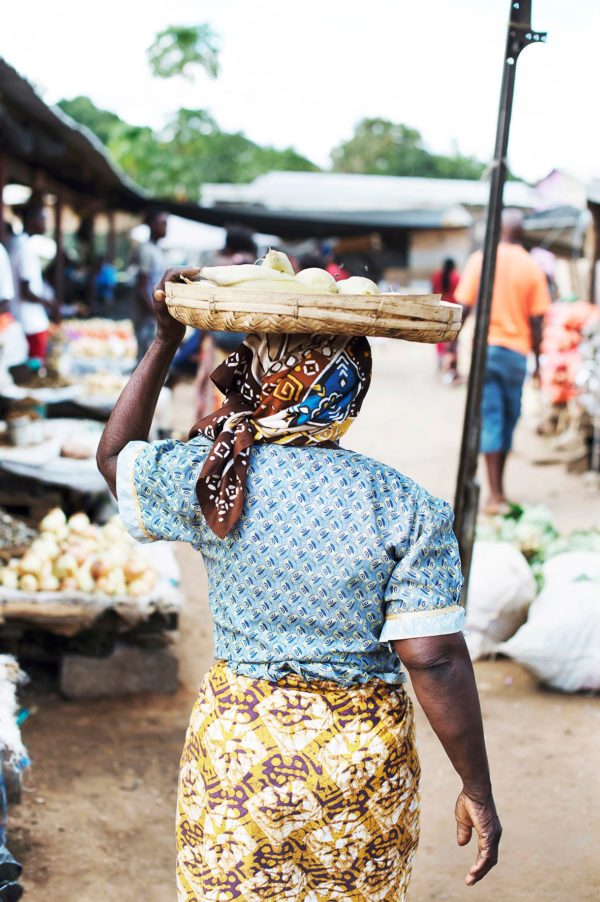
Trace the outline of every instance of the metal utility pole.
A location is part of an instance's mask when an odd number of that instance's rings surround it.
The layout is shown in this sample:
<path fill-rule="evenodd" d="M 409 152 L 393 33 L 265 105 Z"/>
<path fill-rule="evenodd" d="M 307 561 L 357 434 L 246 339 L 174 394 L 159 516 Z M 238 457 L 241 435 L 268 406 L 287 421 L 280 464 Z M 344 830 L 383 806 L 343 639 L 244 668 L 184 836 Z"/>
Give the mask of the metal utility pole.
<path fill-rule="evenodd" d="M 481 427 L 481 404 L 487 352 L 487 341 L 501 217 L 503 189 L 506 177 L 506 158 L 513 98 L 517 59 L 522 49 L 528 45 L 545 41 L 546 32 L 535 32 L 531 26 L 531 0 L 514 0 L 510 5 L 510 9 L 494 156 L 492 168 L 481 276 L 477 302 L 474 340 L 465 411 L 461 449 L 454 508 L 455 520 L 454 530 L 458 541 L 465 584 L 463 596 L 465 602 L 471 562 L 480 490 L 476 475 Z"/>

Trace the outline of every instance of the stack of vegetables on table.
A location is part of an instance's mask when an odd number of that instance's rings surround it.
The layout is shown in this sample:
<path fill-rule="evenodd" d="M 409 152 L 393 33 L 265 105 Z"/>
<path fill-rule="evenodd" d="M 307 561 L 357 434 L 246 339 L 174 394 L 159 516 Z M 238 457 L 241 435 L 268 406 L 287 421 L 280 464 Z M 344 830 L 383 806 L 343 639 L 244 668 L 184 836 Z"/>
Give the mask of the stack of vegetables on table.
<path fill-rule="evenodd" d="M 65 320 L 52 333 L 52 356 L 64 354 L 76 359 L 95 360 L 135 361 L 137 348 L 132 322 L 128 320 L 117 321 L 99 317 L 84 320 L 80 319 Z"/>
<path fill-rule="evenodd" d="M 564 405 L 576 397 L 579 391 L 578 384 L 578 377 L 582 364 L 580 349 L 584 333 L 596 323 L 600 328 L 600 307 L 580 301 L 570 302 L 557 301 L 551 305 L 545 319 L 542 347 L 541 382 L 541 389 L 552 405 Z"/>
<path fill-rule="evenodd" d="M 107 595 L 140 597 L 149 594 L 157 583 L 159 575 L 137 544 L 128 534 L 119 517 L 115 516 L 102 526 L 91 523 L 86 514 L 77 513 L 68 518 L 61 509 L 55 508 L 44 517 L 39 525 L 40 533 L 21 557 L 14 557 L 0 572 L 0 585 L 9 589 L 18 589 L 25 592 L 78 592 Z"/>
<path fill-rule="evenodd" d="M 223 266 L 203 267 L 200 273 L 201 283 L 213 286 L 261 289 L 272 291 L 303 293 L 323 293 L 349 295 L 380 295 L 379 287 L 371 279 L 356 276 L 337 282 L 327 270 L 316 267 L 307 268 L 295 273 L 290 260 L 285 253 L 270 249 L 262 260 L 261 265 L 249 264 Z"/>

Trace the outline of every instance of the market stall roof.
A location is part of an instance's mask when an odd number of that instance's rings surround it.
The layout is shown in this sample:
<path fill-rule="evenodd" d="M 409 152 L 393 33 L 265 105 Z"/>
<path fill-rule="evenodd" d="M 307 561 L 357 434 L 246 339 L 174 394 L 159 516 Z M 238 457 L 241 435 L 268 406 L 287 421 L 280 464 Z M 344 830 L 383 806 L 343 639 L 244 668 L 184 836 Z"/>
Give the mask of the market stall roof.
<path fill-rule="evenodd" d="M 226 204 L 210 207 L 202 207 L 195 204 L 170 201 L 164 204 L 166 209 L 183 217 L 226 227 L 232 223 L 244 224 L 259 232 L 265 232 L 287 238 L 299 238 L 362 235 L 373 232 L 388 235 L 402 230 L 459 228 L 471 225 L 472 219 L 469 213 L 462 208 L 413 209 L 403 210 L 366 210 L 362 211 L 338 210 L 301 210 L 267 209 L 262 206 Z"/>
<path fill-rule="evenodd" d="M 35 172 L 43 172 L 52 183 L 62 185 L 80 195 L 102 198 L 107 207 L 140 212 L 150 203 L 150 197 L 114 164 L 101 142 L 86 128 L 73 120 L 57 108 L 48 106 L 38 95 L 29 82 L 0 57 L 0 147 L 7 157 L 7 180 L 29 184 L 33 181 Z"/>
<path fill-rule="evenodd" d="M 561 256 L 578 256 L 582 254 L 585 237 L 591 214 L 587 210 L 568 205 L 563 205 L 558 207 L 537 211 L 526 216 L 523 223 L 525 235 L 525 243 L 527 247 L 539 246 Z"/>
<path fill-rule="evenodd" d="M 449 209 L 457 206 L 485 208 L 489 197 L 489 182 L 482 180 L 448 179 L 344 173 L 273 171 L 257 177 L 251 184 L 203 184 L 202 189 L 202 202 L 205 206 L 230 204 L 260 206 L 273 210 L 304 211 L 340 211 L 348 212 L 432 210 Z M 533 209 L 536 205 L 535 191 L 523 182 L 509 181 L 505 184 L 504 204 L 524 209 Z"/>
<path fill-rule="evenodd" d="M 587 190 L 587 196 L 588 204 L 599 205 L 600 207 L 600 179 L 595 179 L 597 180 L 592 181 Z"/>

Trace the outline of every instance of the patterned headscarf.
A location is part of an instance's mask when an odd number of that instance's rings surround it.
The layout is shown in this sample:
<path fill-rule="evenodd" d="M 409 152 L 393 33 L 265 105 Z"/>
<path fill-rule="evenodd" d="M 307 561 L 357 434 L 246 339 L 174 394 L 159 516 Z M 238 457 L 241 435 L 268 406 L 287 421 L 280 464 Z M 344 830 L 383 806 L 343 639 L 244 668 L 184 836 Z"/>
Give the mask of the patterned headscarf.
<path fill-rule="evenodd" d="M 223 539 L 238 520 L 242 512 L 251 445 L 264 442 L 295 445 L 318 444 L 332 445 L 342 436 L 358 413 L 370 383 L 371 371 L 371 355 L 367 339 L 362 337 L 252 334 L 212 373 L 212 381 L 226 397 L 222 407 L 196 424 L 190 434 L 191 438 L 201 433 L 213 441 L 196 486 L 197 498 L 210 529 Z"/>

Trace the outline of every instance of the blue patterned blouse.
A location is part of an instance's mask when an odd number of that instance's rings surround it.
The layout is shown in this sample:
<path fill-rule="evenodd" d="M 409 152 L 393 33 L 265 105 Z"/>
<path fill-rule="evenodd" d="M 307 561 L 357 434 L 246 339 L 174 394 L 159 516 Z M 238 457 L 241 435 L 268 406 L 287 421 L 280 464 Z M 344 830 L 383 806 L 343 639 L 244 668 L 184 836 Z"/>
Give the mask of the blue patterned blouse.
<path fill-rule="evenodd" d="M 195 484 L 211 442 L 201 436 L 189 441 L 130 442 L 119 456 L 117 487 L 121 515 L 130 533 L 139 541 L 165 540 L 189 542 L 201 552 L 208 574 L 216 659 L 225 660 L 236 673 L 275 681 L 291 671 L 306 679 L 331 679 L 345 685 L 378 677 L 395 685 L 403 680 L 399 659 L 388 643 L 393 639 L 452 633 L 461 630 L 464 614 L 459 602 L 462 581 L 450 507 L 396 471 L 372 459 L 347 450 L 262 444 L 252 447 L 243 517 L 223 540 L 208 528 L 196 500 Z"/>

